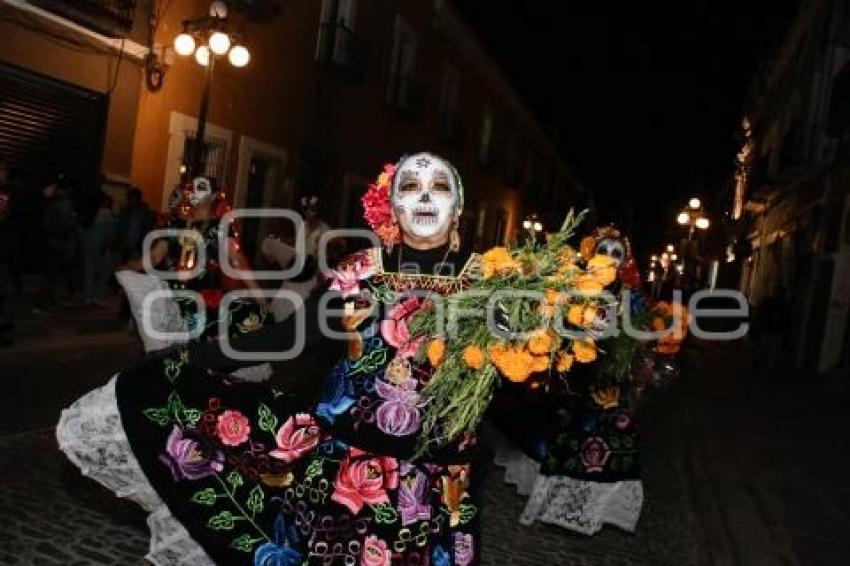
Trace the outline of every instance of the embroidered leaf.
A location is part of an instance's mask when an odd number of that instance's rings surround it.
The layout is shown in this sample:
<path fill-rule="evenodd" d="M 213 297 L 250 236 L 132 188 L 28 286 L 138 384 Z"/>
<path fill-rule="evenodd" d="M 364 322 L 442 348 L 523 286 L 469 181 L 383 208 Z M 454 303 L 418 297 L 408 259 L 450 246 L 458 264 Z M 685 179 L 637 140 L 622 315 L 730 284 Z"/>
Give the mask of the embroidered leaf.
<path fill-rule="evenodd" d="M 179 418 L 185 409 L 185 408 L 177 392 L 172 392 L 168 398 L 168 408 L 171 413 L 172 414 Z"/>
<path fill-rule="evenodd" d="M 313 460 L 309 465 L 306 471 L 306 476 L 309 478 L 314 476 L 321 475 L 322 471 L 323 464 L 323 460 Z"/>
<path fill-rule="evenodd" d="M 276 388 L 271 388 L 271 391 L 275 399 L 276 399 L 284 395 L 284 393 L 280 390 Z"/>
<path fill-rule="evenodd" d="M 256 485 L 251 491 L 247 503 L 247 507 L 254 513 L 258 513 L 262 512 L 264 505 L 264 493 L 260 485 Z"/>
<path fill-rule="evenodd" d="M 172 422 L 170 411 L 166 408 L 148 408 L 143 411 L 143 414 L 152 421 L 161 426 L 165 426 Z"/>
<path fill-rule="evenodd" d="M 261 402 L 258 409 L 259 419 L 259 425 L 260 429 L 268 432 L 274 436 L 277 427 L 278 421 L 277 417 L 272 412 L 267 405 Z"/>
<path fill-rule="evenodd" d="M 208 527 L 215 530 L 230 530 L 234 528 L 235 518 L 230 511 L 223 511 L 210 518 L 207 524 Z"/>
<path fill-rule="evenodd" d="M 459 507 L 460 513 L 460 523 L 465 524 L 472 520 L 475 515 L 477 510 L 475 506 L 471 504 L 461 503 Z"/>
<path fill-rule="evenodd" d="M 184 409 L 182 412 L 182 421 L 189 426 L 195 426 L 202 416 L 202 411 L 195 409 Z"/>
<path fill-rule="evenodd" d="M 375 519 L 377 523 L 381 523 L 388 524 L 396 522 L 398 519 L 398 514 L 394 508 L 388 503 L 383 503 L 376 505 L 370 505 L 375 515 Z"/>
<path fill-rule="evenodd" d="M 246 533 L 232 540 L 229 546 L 237 550 L 244 552 L 251 552 L 255 543 L 259 540 L 249 537 L 251 536 Z"/>
<path fill-rule="evenodd" d="M 617 436 L 613 436 L 608 439 L 608 440 L 610 447 L 614 450 L 619 450 L 620 446 L 620 440 Z"/>
<path fill-rule="evenodd" d="M 217 498 L 216 491 L 212 488 L 206 488 L 197 492 L 192 496 L 191 501 L 198 504 L 210 506 L 214 504 Z"/>
<path fill-rule="evenodd" d="M 244 484 L 244 481 L 241 475 L 236 471 L 231 471 L 226 478 L 228 483 L 232 486 L 234 490 L 238 487 Z"/>
<path fill-rule="evenodd" d="M 166 359 L 164 362 L 164 367 L 165 375 L 169 381 L 173 383 L 180 375 L 183 363 L 170 359 Z"/>

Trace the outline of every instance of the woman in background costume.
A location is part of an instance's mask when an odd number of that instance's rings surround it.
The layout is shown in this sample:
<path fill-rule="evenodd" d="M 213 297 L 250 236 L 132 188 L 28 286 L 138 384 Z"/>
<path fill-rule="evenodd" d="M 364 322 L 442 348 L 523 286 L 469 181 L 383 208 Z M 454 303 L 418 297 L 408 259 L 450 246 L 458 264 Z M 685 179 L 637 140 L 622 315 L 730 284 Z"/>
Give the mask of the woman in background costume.
<path fill-rule="evenodd" d="M 537 520 L 556 525 L 587 535 L 595 534 L 607 523 L 632 533 L 636 528 L 643 500 L 635 403 L 656 363 L 652 353 L 625 348 L 627 355 L 634 356 L 618 369 L 613 367 L 610 357 L 602 356 L 573 363 L 561 379 L 509 388 L 500 392 L 490 411 L 491 419 L 499 430 L 491 435 L 496 463 L 505 468 L 505 481 L 516 485 L 519 493 L 529 497 L 519 522 L 529 525 Z M 640 277 L 627 239 L 613 226 L 605 226 L 581 241 L 580 252 L 583 262 L 600 255 L 612 258 L 617 271 L 607 290 L 617 297 L 624 290 L 631 292 L 628 304 L 623 301 L 621 309 L 629 309 L 632 322 L 646 315 L 650 308 L 640 291 Z M 587 325 L 601 333 L 610 325 L 603 310 L 571 309 L 568 313 L 569 323 L 577 327 Z M 599 350 L 613 349 L 609 338 L 600 340 Z M 629 375 L 614 375 L 627 367 Z M 517 410 L 526 416 L 517 420 Z"/>

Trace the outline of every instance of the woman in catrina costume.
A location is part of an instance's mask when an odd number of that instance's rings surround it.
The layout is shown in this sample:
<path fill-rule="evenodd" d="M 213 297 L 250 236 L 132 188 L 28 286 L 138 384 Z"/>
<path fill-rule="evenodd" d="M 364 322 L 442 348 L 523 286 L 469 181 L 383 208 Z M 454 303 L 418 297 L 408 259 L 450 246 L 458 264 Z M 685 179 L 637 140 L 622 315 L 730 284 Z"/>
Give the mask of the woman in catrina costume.
<path fill-rule="evenodd" d="M 461 177 L 449 162 L 431 153 L 416 153 L 387 166 L 363 199 L 367 219 L 383 245 L 348 257 L 330 275 L 328 285 L 305 302 L 303 314 L 229 342 L 235 351 L 258 354 L 246 362 L 223 355 L 218 342 L 196 343 L 164 351 L 121 373 L 65 410 L 56 431 L 61 447 L 82 472 L 148 511 L 152 542 L 147 558 L 155 564 L 218 564 L 237 565 L 342 564 L 469 565 L 479 561 L 478 503 L 474 495 L 479 473 L 472 466 L 475 440 L 470 434 L 449 442 L 432 444 L 427 456 L 415 458 L 427 399 L 420 394 L 435 369 L 415 356 L 423 341 L 412 337 L 407 322 L 429 303 L 421 291 L 445 295 L 465 289 L 475 277 L 478 257 L 461 248 L 457 228 L 463 205 Z M 267 384 L 241 383 L 230 376 L 233 370 L 286 350 L 303 337 L 305 354 L 318 351 L 328 365 L 304 373 L 300 379 L 326 382 L 323 395 L 311 406 L 298 405 L 287 393 Z M 321 323 L 345 336 L 346 340 L 331 340 L 318 330 Z M 319 320 L 317 314 L 323 304 L 342 314 Z M 276 365 L 287 372 L 287 361 Z"/>
<path fill-rule="evenodd" d="M 542 521 L 588 535 L 596 533 L 607 523 L 631 532 L 636 528 L 643 500 L 635 404 L 638 392 L 647 386 L 646 374 L 652 371 L 653 353 L 616 348 L 633 357 L 614 370 L 609 357 L 601 357 L 589 364 L 574 364 L 564 379 L 500 388 L 489 413 L 494 428 L 488 436 L 497 463 L 505 468 L 505 481 L 516 485 L 518 492 L 529 498 L 519 521 L 524 524 Z M 585 261 L 598 254 L 612 258 L 617 268 L 617 279 L 606 288 L 615 296 L 628 289 L 631 300 L 621 308 L 630 308 L 632 321 L 646 314 L 650 306 L 640 292 L 640 277 L 627 239 L 613 226 L 605 226 L 582 240 L 580 254 Z M 609 323 L 601 310 L 593 314 L 593 320 L 570 320 L 571 323 L 596 325 L 601 333 Z M 586 312 L 570 313 L 569 318 L 589 316 Z M 606 343 L 601 339 L 599 348 L 606 351 Z"/>

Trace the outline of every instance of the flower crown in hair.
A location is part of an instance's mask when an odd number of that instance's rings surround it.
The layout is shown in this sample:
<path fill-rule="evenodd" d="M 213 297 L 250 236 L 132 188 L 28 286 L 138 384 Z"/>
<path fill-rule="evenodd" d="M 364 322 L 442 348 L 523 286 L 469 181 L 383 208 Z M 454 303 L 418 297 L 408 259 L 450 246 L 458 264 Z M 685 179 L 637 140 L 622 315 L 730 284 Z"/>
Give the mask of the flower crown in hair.
<path fill-rule="evenodd" d="M 401 236 L 399 228 L 392 220 L 392 209 L 390 201 L 390 194 L 394 176 L 397 166 L 393 164 L 386 164 L 374 183 L 370 184 L 366 192 L 361 199 L 364 210 L 364 218 L 371 228 L 378 236 L 385 247 L 389 248 L 401 242 Z"/>

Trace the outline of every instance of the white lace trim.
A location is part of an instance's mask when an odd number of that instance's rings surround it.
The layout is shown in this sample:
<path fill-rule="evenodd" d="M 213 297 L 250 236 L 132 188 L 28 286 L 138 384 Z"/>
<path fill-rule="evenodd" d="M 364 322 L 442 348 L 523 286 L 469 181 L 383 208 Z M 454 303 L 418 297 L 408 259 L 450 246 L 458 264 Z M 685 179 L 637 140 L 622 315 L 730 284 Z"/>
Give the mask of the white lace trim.
<path fill-rule="evenodd" d="M 115 394 L 116 375 L 107 384 L 86 394 L 62 412 L 56 431 L 59 447 L 82 472 L 112 491 L 118 496 L 132 500 L 149 513 L 147 521 L 151 531 L 150 547 L 146 559 L 158 566 L 207 566 L 213 564 L 200 545 L 193 540 L 183 526 L 172 515 L 148 481 L 133 453 L 123 428 Z"/>
<path fill-rule="evenodd" d="M 634 480 L 606 483 L 582 480 L 561 476 L 545 476 L 539 474 L 540 464 L 517 448 L 506 436 L 489 423 L 484 423 L 481 435 L 488 448 L 494 452 L 494 464 L 505 468 L 504 482 L 515 485 L 519 494 L 529 496 L 525 509 L 520 518 L 521 524 L 530 525 L 536 520 L 560 526 L 583 534 L 592 535 L 599 531 L 604 524 L 610 524 L 630 532 L 635 530 L 640 514 L 643 498 L 643 488 L 640 480 Z"/>
<path fill-rule="evenodd" d="M 604 524 L 610 524 L 630 532 L 634 532 L 639 518 L 643 500 L 643 489 L 641 480 L 634 480 L 606 483 L 575 479 L 562 476 L 547 476 L 539 475 L 520 519 L 521 524 L 530 525 L 536 520 L 560 526 L 583 534 L 590 535 L 597 533 Z"/>

